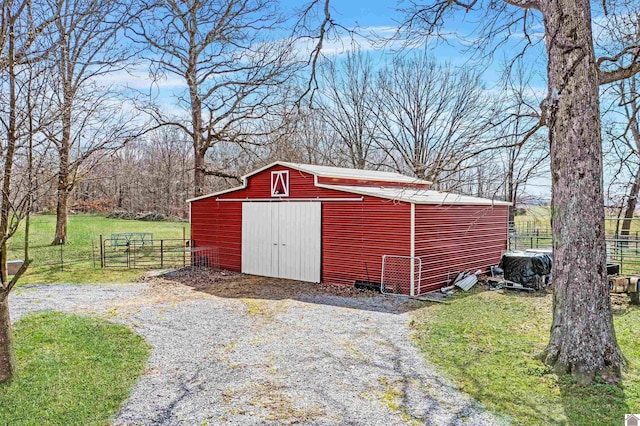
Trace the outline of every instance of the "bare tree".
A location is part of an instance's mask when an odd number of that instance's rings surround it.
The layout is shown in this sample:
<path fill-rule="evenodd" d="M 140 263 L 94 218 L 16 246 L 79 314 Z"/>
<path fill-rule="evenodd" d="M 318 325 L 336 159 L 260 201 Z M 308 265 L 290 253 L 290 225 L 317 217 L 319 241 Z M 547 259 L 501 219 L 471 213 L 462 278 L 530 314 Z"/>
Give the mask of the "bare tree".
<path fill-rule="evenodd" d="M 604 132 L 612 144 L 612 151 L 617 154 L 615 160 L 619 172 L 614 176 L 614 181 L 629 178 L 625 185 L 626 192 L 622 207 L 624 219 L 621 223 L 620 235 L 624 237 L 629 235 L 631 220 L 634 215 L 640 190 L 640 150 L 639 99 L 640 94 L 639 79 L 637 74 L 611 85 L 605 86 L 601 96 L 605 100 L 611 100 L 603 109 L 603 117 L 609 123 Z M 627 45 L 637 46 L 640 39 L 640 12 L 634 10 L 622 17 L 612 16 L 600 21 L 596 41 L 598 47 L 606 56 L 600 62 L 607 62 L 607 58 L 615 58 L 616 52 L 624 51 Z M 624 169 L 628 169 L 628 173 L 621 173 Z M 637 56 L 639 52 L 633 52 L 633 56 Z"/>
<path fill-rule="evenodd" d="M 104 154 L 123 145 L 133 132 L 131 128 L 132 119 L 122 106 L 122 102 L 113 84 L 105 83 L 111 74 L 125 67 L 130 54 L 120 41 L 131 13 L 128 4 L 109 0 L 48 0 L 51 8 L 63 11 L 55 21 L 55 31 L 51 33 L 50 42 L 54 49 L 51 58 L 54 65 L 52 84 L 49 90 L 51 104 L 56 113 L 56 123 L 46 130 L 47 137 L 56 148 L 58 155 L 56 229 L 52 244 L 65 244 L 67 237 L 67 223 L 69 196 L 86 169 L 94 166 Z"/>
<path fill-rule="evenodd" d="M 8 241 L 14 234 L 23 220 L 28 220 L 33 192 L 32 172 L 33 162 L 33 138 L 36 130 L 33 112 L 37 109 L 33 93 L 41 93 L 42 87 L 36 87 L 37 78 L 32 67 L 39 63 L 47 52 L 47 46 L 39 43 L 42 36 L 49 28 L 51 17 L 56 16 L 57 10 L 34 9 L 29 1 L 4 0 L 0 5 L 0 68 L 2 72 L 2 87 L 0 100 L 1 122 L 5 137 L 2 149 L 2 199 L 0 203 L 0 383 L 10 380 L 14 369 L 8 301 L 9 294 L 30 263 L 28 249 L 28 230 L 25 237 L 25 256 L 24 263 L 14 276 L 9 279 L 7 267 Z M 15 164 L 21 155 L 26 156 L 27 180 L 16 179 Z"/>
<path fill-rule="evenodd" d="M 378 118 L 381 145 L 395 164 L 397 170 L 411 173 L 419 178 L 432 181 L 434 188 L 440 188 L 455 173 L 459 173 L 461 167 L 483 140 L 484 135 L 491 127 L 492 107 L 491 102 L 483 93 L 477 72 L 468 69 L 458 70 L 448 65 L 438 65 L 434 59 L 422 54 L 415 57 L 398 57 L 380 72 L 376 92 L 379 105 Z"/>
<path fill-rule="evenodd" d="M 206 175 L 233 178 L 233 174 L 205 164 L 207 153 L 217 144 L 251 144 L 258 132 L 251 122 L 267 118 L 283 103 L 281 86 L 289 82 L 298 67 L 289 40 L 273 40 L 273 34 L 285 21 L 278 8 L 278 2 L 273 0 L 191 0 L 180 2 L 173 0 L 149 1 L 141 0 L 141 8 L 146 11 L 137 16 L 137 24 L 134 30 L 135 36 L 151 53 L 147 58 L 151 64 L 154 75 L 158 80 L 169 74 L 184 80 L 186 88 L 176 99 L 184 114 L 169 114 L 160 106 L 144 108 L 153 116 L 158 126 L 171 125 L 181 128 L 192 139 L 194 159 L 194 196 L 203 195 Z"/>
<path fill-rule="evenodd" d="M 371 165 L 371 154 L 375 147 L 376 138 L 379 116 L 376 96 L 374 96 L 376 75 L 371 57 L 367 54 L 357 51 L 348 52 L 345 59 L 327 61 L 321 68 L 320 95 L 318 102 L 319 116 L 331 129 L 340 142 L 333 153 L 334 157 L 344 158 L 350 167 L 361 169 Z"/>
<path fill-rule="evenodd" d="M 518 61 L 516 65 L 510 64 L 509 69 L 505 76 L 503 89 L 505 100 L 502 114 L 508 115 L 502 120 L 503 126 L 498 129 L 504 136 L 501 142 L 505 148 L 498 155 L 503 165 L 503 169 L 501 173 L 504 177 L 503 184 L 505 200 L 512 203 L 509 209 L 509 223 L 514 223 L 517 204 L 523 191 L 532 179 L 540 176 L 544 165 L 548 163 L 549 151 L 548 139 L 541 136 L 541 130 L 544 126 L 540 120 L 540 101 L 534 92 L 530 84 L 532 78 L 531 73 L 526 71 L 526 65 Z"/>
<path fill-rule="evenodd" d="M 620 210 L 624 219 L 621 223 L 621 228 L 619 232 L 622 237 L 628 236 L 631 228 L 631 223 L 636 209 L 638 197 L 640 193 L 640 140 L 639 109 L 640 108 L 637 75 L 626 80 L 621 81 L 609 88 L 608 95 L 614 98 L 614 104 L 604 114 L 610 121 L 604 132 L 611 145 L 610 150 L 614 154 L 613 163 L 617 171 L 614 175 L 612 181 L 617 182 L 624 181 L 623 189 L 626 193 L 622 199 Z"/>
<path fill-rule="evenodd" d="M 336 151 L 341 152 L 337 146 L 339 137 L 322 117 L 322 112 L 316 109 L 301 105 L 300 109 L 296 108 L 283 117 L 284 121 L 277 132 L 272 134 L 272 141 L 259 148 L 256 157 L 264 160 L 256 165 L 264 165 L 274 161 L 281 160 L 301 163 L 324 164 L 339 166 L 352 166 L 351 162 L 338 155 L 333 155 Z"/>

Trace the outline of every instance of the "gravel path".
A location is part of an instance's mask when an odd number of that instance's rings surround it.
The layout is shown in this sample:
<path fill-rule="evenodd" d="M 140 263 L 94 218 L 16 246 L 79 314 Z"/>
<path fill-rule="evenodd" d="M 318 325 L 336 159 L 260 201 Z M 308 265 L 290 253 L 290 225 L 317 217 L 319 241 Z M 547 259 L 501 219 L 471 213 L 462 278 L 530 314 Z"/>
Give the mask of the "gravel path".
<path fill-rule="evenodd" d="M 264 283 L 245 293 L 219 292 L 214 282 L 208 291 L 181 283 L 160 281 L 125 285 L 58 285 L 22 287 L 15 291 L 9 302 L 14 322 L 28 312 L 50 309 L 96 314 L 126 324 L 146 339 L 153 347 L 147 369 L 114 421 L 115 425 L 312 424 L 391 425 L 402 424 L 495 424 L 495 419 L 480 409 L 476 403 L 439 376 L 423 359 L 408 337 L 409 305 L 399 299 L 384 297 L 348 297 L 305 292 L 304 287 L 292 297 L 262 297 L 268 289 Z"/>

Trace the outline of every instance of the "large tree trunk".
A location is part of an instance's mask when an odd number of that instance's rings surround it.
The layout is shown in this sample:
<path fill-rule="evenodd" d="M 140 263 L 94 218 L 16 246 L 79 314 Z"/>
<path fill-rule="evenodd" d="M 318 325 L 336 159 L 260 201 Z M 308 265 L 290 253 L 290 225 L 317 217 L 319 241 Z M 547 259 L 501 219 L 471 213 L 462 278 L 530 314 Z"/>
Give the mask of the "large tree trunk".
<path fill-rule="evenodd" d="M 59 164 L 57 192 L 56 223 L 56 229 L 52 245 L 61 245 L 66 243 L 67 239 L 68 204 L 69 194 L 69 153 L 65 143 L 62 149 L 59 150 Z"/>
<path fill-rule="evenodd" d="M 64 84 L 65 95 L 65 99 L 62 117 L 62 138 L 58 147 L 59 163 L 57 191 L 56 226 L 55 235 L 51 245 L 61 245 L 67 243 L 68 199 L 73 186 L 70 180 L 70 148 L 72 145 L 71 129 L 72 123 L 71 117 L 72 101 L 73 97 L 68 82 Z"/>
<path fill-rule="evenodd" d="M 51 245 L 61 245 L 66 243 L 67 239 L 68 206 L 68 200 L 69 194 L 66 188 L 58 188 L 56 214 L 56 227 L 54 239 Z"/>
<path fill-rule="evenodd" d="M 588 0 L 548 0 L 543 7 L 549 61 L 548 66 L 549 96 L 547 102 L 552 178 L 552 208 L 554 292 L 553 319 L 550 339 L 545 354 L 545 361 L 559 373 L 569 373 L 580 383 L 590 383 L 598 374 L 610 382 L 619 380 L 623 358 L 615 336 L 606 275 L 602 165 L 598 83 L 598 75 L 592 41 L 590 4 Z"/>
<path fill-rule="evenodd" d="M 204 190 L 206 182 L 204 154 L 203 156 L 198 149 L 194 149 L 194 196 L 197 197 L 204 195 Z"/>
<path fill-rule="evenodd" d="M 8 381 L 13 376 L 13 355 L 11 341 L 11 328 L 9 312 L 8 298 L 8 294 L 0 291 L 0 383 Z"/>

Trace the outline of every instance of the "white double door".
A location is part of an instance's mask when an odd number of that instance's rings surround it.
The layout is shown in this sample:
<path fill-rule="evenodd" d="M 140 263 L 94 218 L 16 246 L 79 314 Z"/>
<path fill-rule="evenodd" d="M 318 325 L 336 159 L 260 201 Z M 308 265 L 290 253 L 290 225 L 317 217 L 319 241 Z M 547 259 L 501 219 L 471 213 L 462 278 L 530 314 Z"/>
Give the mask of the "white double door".
<path fill-rule="evenodd" d="M 312 282 L 320 282 L 321 257 L 321 202 L 247 202 L 242 204 L 242 273 Z"/>

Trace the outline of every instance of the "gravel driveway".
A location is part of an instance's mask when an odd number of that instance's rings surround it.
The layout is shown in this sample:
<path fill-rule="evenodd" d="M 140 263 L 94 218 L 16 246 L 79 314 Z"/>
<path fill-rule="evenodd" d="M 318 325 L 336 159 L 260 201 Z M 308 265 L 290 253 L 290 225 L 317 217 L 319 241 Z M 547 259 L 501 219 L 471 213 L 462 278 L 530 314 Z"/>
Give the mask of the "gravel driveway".
<path fill-rule="evenodd" d="M 309 424 L 393 425 L 398 424 L 493 424 L 496 420 L 439 375 L 425 361 L 409 339 L 409 311 L 418 306 L 397 298 L 368 295 L 352 290 L 254 277 L 186 272 L 141 283 L 122 285 L 54 285 L 21 287 L 12 294 L 10 304 L 14 322 L 28 312 L 50 309 L 95 314 L 126 324 L 146 339 L 153 347 L 146 371 L 115 419 L 114 424 L 119 425 Z"/>

